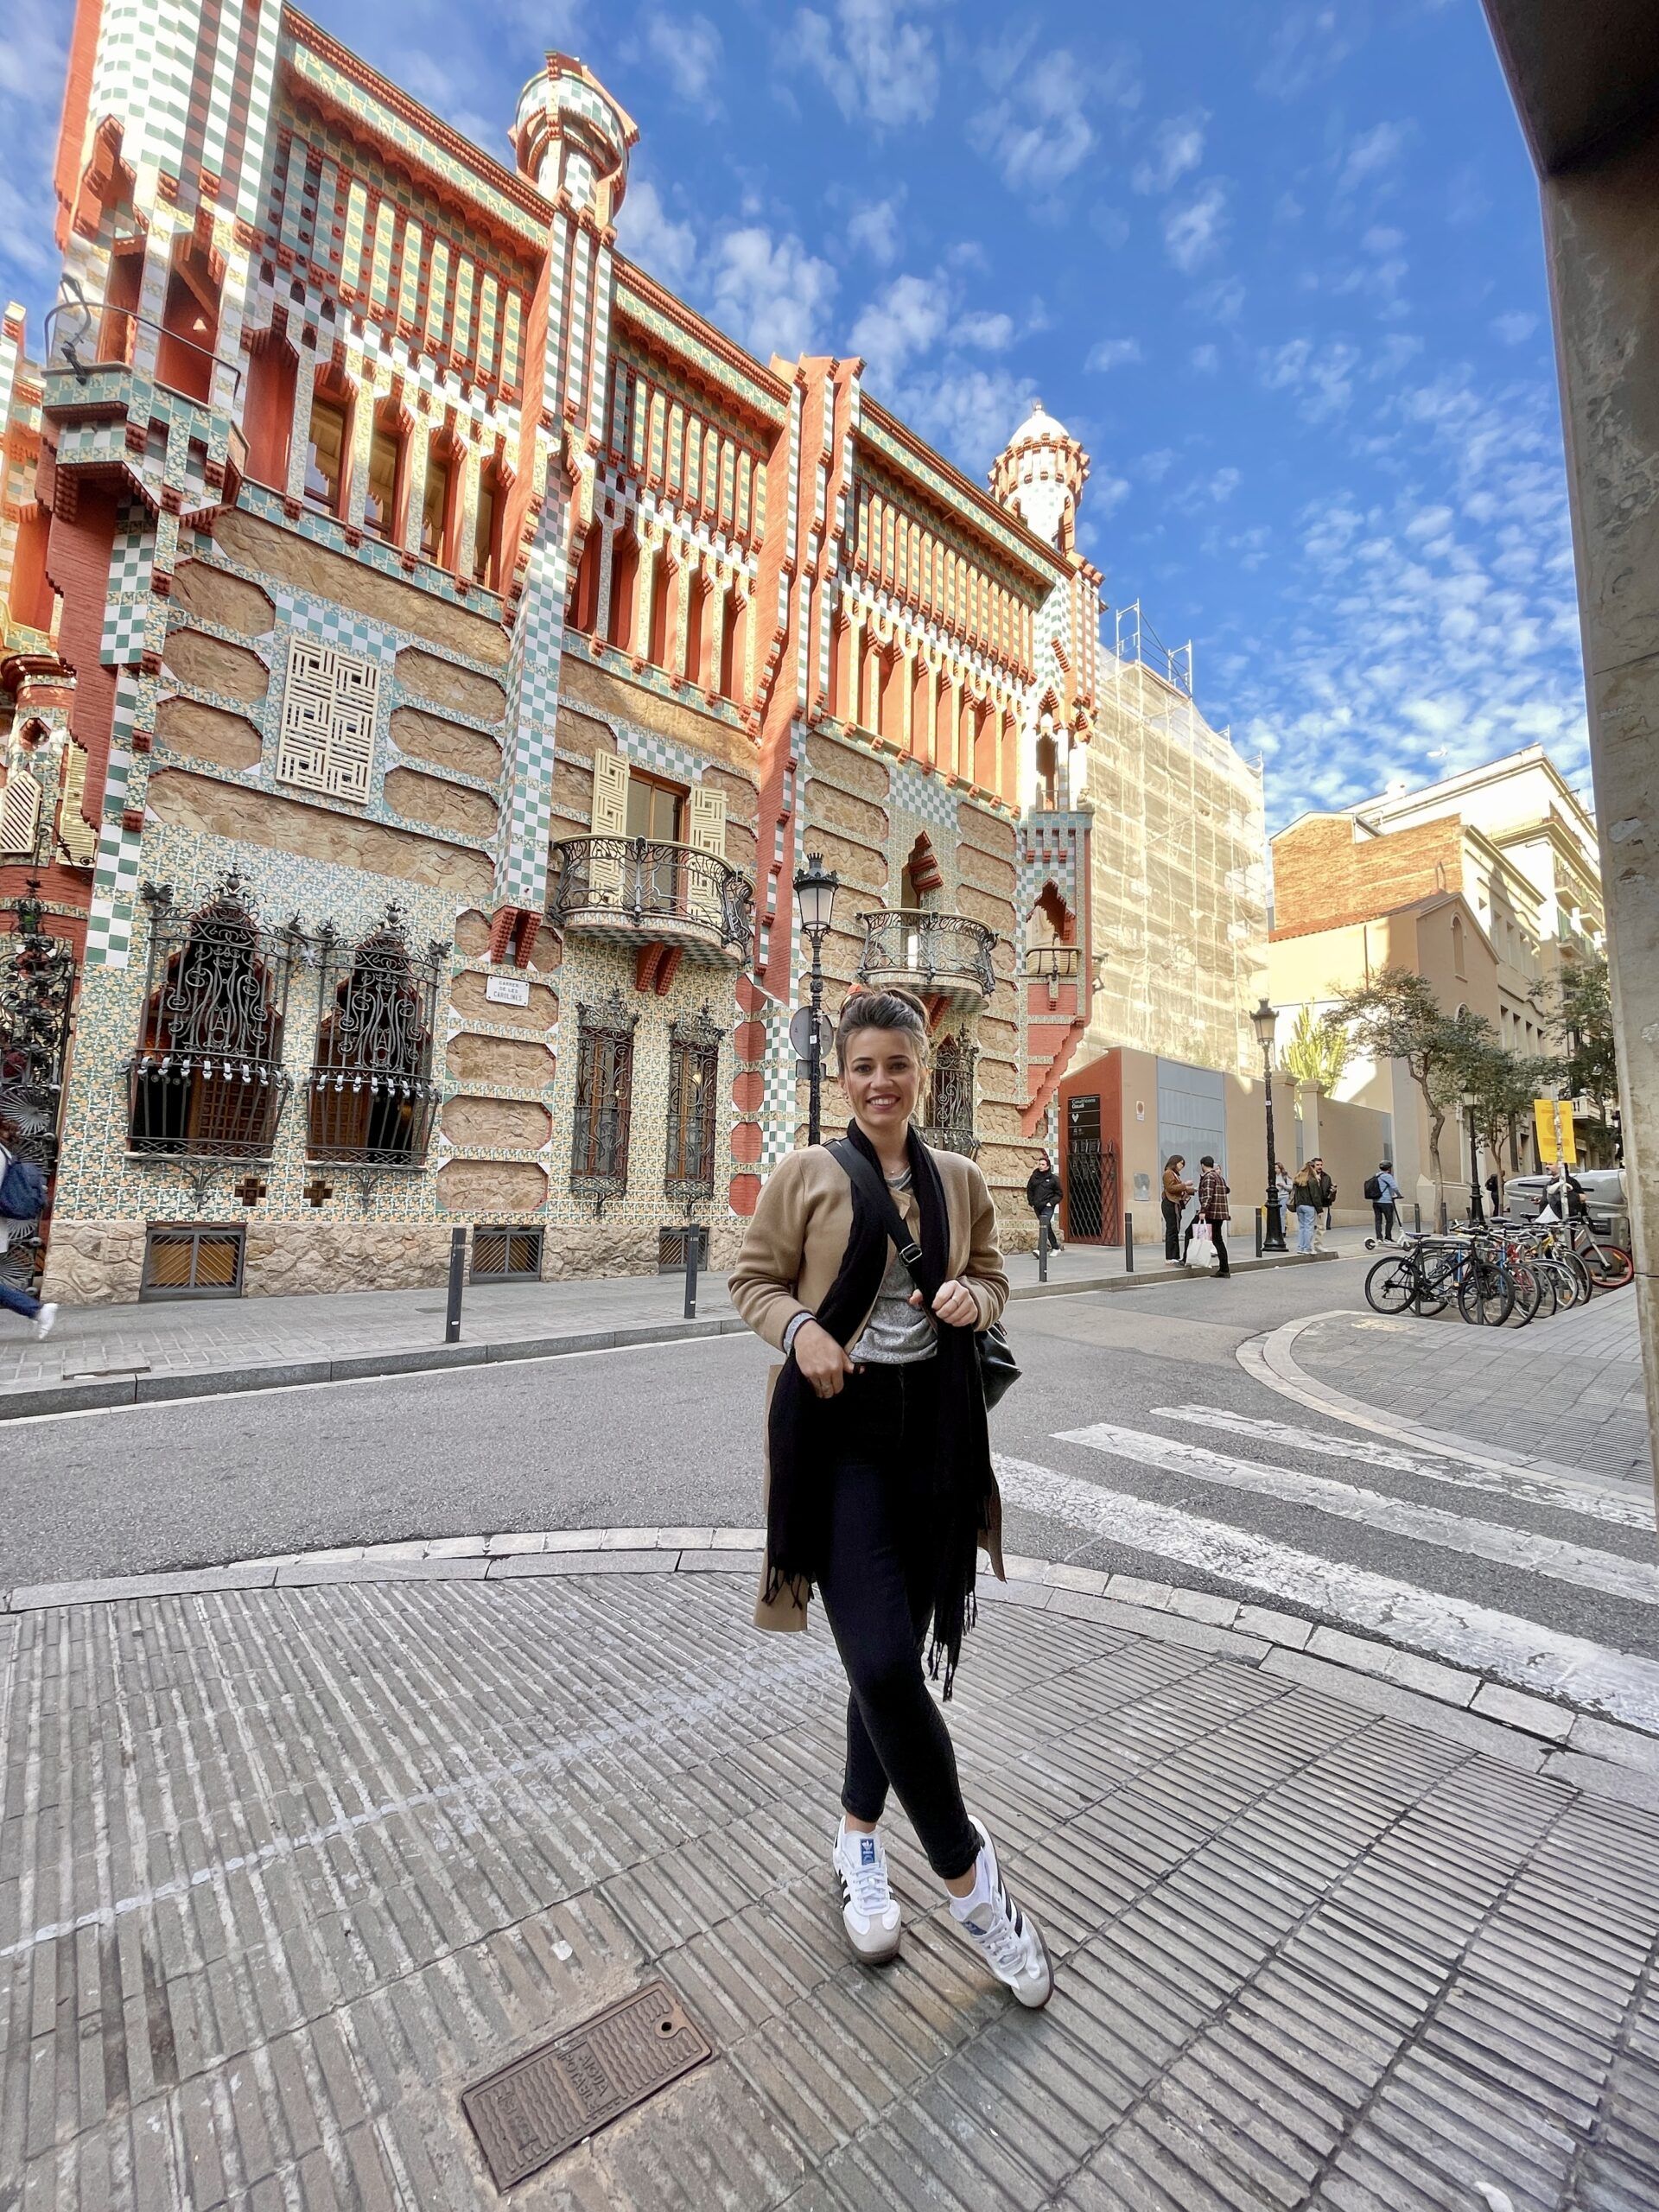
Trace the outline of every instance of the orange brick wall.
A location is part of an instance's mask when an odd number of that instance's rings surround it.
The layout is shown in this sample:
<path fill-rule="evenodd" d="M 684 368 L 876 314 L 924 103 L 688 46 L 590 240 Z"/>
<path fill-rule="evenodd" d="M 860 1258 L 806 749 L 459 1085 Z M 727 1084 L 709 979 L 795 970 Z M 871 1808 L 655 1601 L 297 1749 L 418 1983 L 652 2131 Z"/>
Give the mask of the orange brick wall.
<path fill-rule="evenodd" d="M 1461 825 L 1455 817 L 1355 842 L 1352 822 L 1348 816 L 1315 816 L 1297 823 L 1272 840 L 1274 934 L 1321 929 L 1371 918 L 1440 890 L 1462 889 Z"/>

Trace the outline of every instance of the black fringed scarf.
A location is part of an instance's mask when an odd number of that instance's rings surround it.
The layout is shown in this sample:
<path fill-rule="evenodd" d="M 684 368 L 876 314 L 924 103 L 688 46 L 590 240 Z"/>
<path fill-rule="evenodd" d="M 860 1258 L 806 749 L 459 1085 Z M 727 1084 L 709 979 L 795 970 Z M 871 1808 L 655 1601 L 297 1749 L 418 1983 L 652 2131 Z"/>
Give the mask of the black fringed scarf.
<path fill-rule="evenodd" d="M 985 1408 L 973 1330 L 941 1325 L 938 1325 L 938 1421 L 930 1483 L 938 1548 L 926 1665 L 936 1680 L 944 1669 L 943 1698 L 950 1699 L 964 1633 L 976 1619 L 975 1585 L 981 1532 L 993 1526 L 997 1504 Z M 768 1602 L 788 1588 L 803 1605 L 828 1554 L 832 1478 L 825 1408 L 790 1358 L 777 1381 L 769 1412 Z M 815 1318 L 822 1327 L 848 1349 L 874 1302 L 888 1264 L 889 1242 L 860 1185 L 849 1178 L 854 1223 L 839 1271 Z M 932 1155 L 913 1128 L 908 1134 L 908 1160 L 919 1207 L 920 1260 L 916 1269 L 930 1303 L 948 1274 L 949 1231 L 944 1185 Z M 848 1137 L 880 1176 L 881 1163 L 868 1140 L 855 1122 Z"/>

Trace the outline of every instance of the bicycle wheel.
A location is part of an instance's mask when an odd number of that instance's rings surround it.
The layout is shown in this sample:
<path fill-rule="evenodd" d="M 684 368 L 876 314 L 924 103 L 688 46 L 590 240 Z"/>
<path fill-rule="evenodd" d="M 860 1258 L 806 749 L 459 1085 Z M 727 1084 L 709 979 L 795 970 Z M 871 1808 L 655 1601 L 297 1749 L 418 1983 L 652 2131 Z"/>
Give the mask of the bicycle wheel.
<path fill-rule="evenodd" d="M 1528 1325 L 1543 1308 L 1544 1293 L 1541 1275 L 1524 1262 L 1508 1262 L 1503 1271 L 1512 1286 L 1514 1295 L 1511 1318 L 1521 1326 Z"/>
<path fill-rule="evenodd" d="M 1570 1253 L 1561 1255 L 1560 1265 L 1571 1276 L 1573 1286 L 1575 1305 L 1587 1304 L 1596 1286 L 1588 1267 L 1577 1253 Z"/>
<path fill-rule="evenodd" d="M 1458 1277 L 1458 1259 L 1456 1255 L 1442 1255 L 1421 1260 L 1413 1300 L 1414 1308 L 1420 1316 L 1428 1317 L 1440 1313 L 1456 1294 Z"/>
<path fill-rule="evenodd" d="M 1496 1267 L 1478 1263 L 1466 1269 L 1458 1292 L 1459 1310 L 1465 1323 L 1500 1327 L 1509 1319 L 1516 1299 L 1513 1281 Z"/>
<path fill-rule="evenodd" d="M 1408 1262 L 1397 1256 L 1380 1260 L 1368 1271 L 1363 1291 L 1368 1303 L 1379 1313 L 1394 1314 L 1402 1313 L 1411 1305 L 1414 1283 L 1414 1272 Z"/>
<path fill-rule="evenodd" d="M 1611 1289 L 1623 1287 L 1634 1279 L 1633 1258 L 1628 1250 L 1610 1243 L 1587 1241 L 1580 1249 L 1580 1255 L 1597 1289 Z"/>

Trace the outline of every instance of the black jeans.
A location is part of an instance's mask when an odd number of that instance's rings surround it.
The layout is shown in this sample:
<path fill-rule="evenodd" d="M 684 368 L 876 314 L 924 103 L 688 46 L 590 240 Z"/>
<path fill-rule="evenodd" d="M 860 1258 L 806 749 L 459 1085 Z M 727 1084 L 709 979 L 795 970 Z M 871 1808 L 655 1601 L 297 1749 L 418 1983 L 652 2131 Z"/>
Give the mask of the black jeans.
<path fill-rule="evenodd" d="M 832 1521 L 829 1558 L 817 1587 L 850 1685 L 842 1806 L 855 1819 L 878 1821 L 892 1783 L 932 1867 L 946 1881 L 969 1872 L 980 1844 L 964 1809 L 950 1737 L 925 1680 L 921 1655 L 929 1620 L 936 1563 L 930 1475 L 938 1419 L 938 1363 L 931 1360 L 906 1366 L 872 1365 L 850 1377 L 823 1414 L 834 1424 Z"/>
<path fill-rule="evenodd" d="M 1182 1256 L 1182 1243 L 1180 1230 L 1181 1205 L 1166 1198 L 1161 1201 L 1165 1234 L 1165 1256 L 1167 1261 L 1179 1262 Z"/>
<path fill-rule="evenodd" d="M 1373 1201 L 1375 1236 L 1386 1241 L 1392 1239 L 1394 1233 L 1394 1205 L 1385 1201 Z"/>

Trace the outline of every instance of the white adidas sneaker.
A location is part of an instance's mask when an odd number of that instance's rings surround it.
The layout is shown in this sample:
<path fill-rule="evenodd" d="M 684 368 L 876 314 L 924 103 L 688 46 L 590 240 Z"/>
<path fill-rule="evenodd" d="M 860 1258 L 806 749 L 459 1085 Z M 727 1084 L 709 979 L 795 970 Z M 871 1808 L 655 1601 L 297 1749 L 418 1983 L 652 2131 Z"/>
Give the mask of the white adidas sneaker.
<path fill-rule="evenodd" d="M 838 1828 L 832 1861 L 842 1894 L 843 1925 L 855 1954 L 866 1963 L 882 1963 L 894 1957 L 899 1949 L 902 1910 L 891 1893 L 885 1852 L 879 1834 L 849 1833 L 843 1818 Z"/>
<path fill-rule="evenodd" d="M 950 1914 L 966 1938 L 974 1944 L 994 1974 L 1010 1989 L 1020 2005 L 1033 2010 L 1045 2006 L 1052 1994 L 1053 1975 L 1042 1938 L 1028 1913 L 1010 1897 L 1000 1872 L 995 1848 L 982 1822 L 970 1815 L 971 1823 L 982 1840 L 975 1891 L 965 1899 L 951 1899 Z"/>

